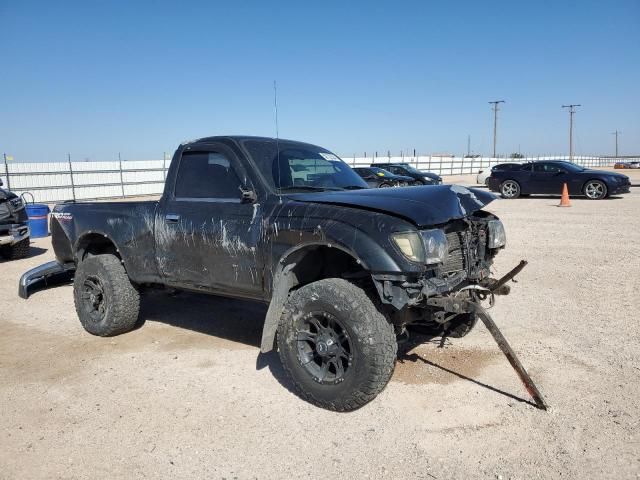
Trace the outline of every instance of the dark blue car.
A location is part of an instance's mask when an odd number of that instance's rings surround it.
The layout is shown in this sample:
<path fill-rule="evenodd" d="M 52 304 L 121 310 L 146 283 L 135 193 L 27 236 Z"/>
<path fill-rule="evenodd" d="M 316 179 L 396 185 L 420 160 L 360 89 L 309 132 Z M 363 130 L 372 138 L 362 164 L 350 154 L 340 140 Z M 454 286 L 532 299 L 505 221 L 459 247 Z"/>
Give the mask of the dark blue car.
<path fill-rule="evenodd" d="M 629 177 L 615 172 L 588 169 L 567 161 L 540 161 L 526 163 L 517 169 L 505 171 L 493 171 L 488 179 L 488 186 L 493 191 L 499 192 L 503 198 L 512 199 L 522 195 L 537 194 L 550 194 L 561 195 L 564 183 L 568 185 L 569 195 L 585 195 L 588 199 L 597 200 L 602 199 L 608 196 L 628 193 L 630 188 Z"/>

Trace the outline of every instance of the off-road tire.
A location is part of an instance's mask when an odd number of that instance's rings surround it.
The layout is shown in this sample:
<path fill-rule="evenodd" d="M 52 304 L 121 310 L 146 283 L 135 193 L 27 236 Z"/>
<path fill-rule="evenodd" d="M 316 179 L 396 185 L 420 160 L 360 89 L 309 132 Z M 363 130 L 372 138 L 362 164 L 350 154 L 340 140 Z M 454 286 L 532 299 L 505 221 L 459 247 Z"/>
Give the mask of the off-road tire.
<path fill-rule="evenodd" d="M 30 245 L 30 238 L 26 238 L 12 245 L 3 245 L 0 249 L 0 255 L 8 260 L 15 260 L 27 257 L 29 253 Z"/>
<path fill-rule="evenodd" d="M 464 337 L 470 333 L 476 325 L 478 320 L 478 316 L 473 313 L 463 313 L 465 314 L 460 314 L 450 321 L 446 328 L 447 336 L 453 338 L 460 338 Z"/>
<path fill-rule="evenodd" d="M 519 197 L 521 193 L 521 189 L 520 185 L 517 181 L 510 179 L 503 181 L 500 187 L 500 193 L 503 198 L 508 199 L 515 199 Z"/>
<path fill-rule="evenodd" d="M 140 300 L 139 293 L 129 279 L 120 259 L 110 254 L 86 257 L 78 266 L 74 278 L 74 301 L 76 310 L 81 323 L 85 330 L 93 335 L 107 337 L 125 333 L 135 328 L 139 314 Z M 87 300 L 82 295 L 86 293 L 84 287 L 86 281 L 99 283 L 103 289 L 105 302 L 104 313 L 99 320 L 92 318 Z"/>
<path fill-rule="evenodd" d="M 279 323 L 277 334 L 277 342 L 280 358 L 285 371 L 292 382 L 296 393 L 303 399 L 317 406 L 334 411 L 351 411 L 360 408 L 376 397 L 388 383 L 394 370 L 398 347 L 393 327 L 376 307 L 364 290 L 344 279 L 330 278 L 320 280 L 302 287 L 289 296 Z M 341 323 L 350 338 L 352 350 L 352 359 L 345 371 L 343 380 L 339 383 L 329 385 L 320 383 L 305 369 L 299 356 L 296 325 L 311 313 L 325 313 L 333 316 Z"/>
<path fill-rule="evenodd" d="M 470 313 L 463 313 L 458 315 L 446 324 L 439 324 L 435 322 L 432 322 L 426 325 L 424 324 L 409 325 L 409 330 L 421 335 L 436 337 L 444 335 L 446 330 L 446 336 L 453 338 L 462 338 L 469 334 L 474 328 L 477 323 L 478 319 L 477 315 Z"/>

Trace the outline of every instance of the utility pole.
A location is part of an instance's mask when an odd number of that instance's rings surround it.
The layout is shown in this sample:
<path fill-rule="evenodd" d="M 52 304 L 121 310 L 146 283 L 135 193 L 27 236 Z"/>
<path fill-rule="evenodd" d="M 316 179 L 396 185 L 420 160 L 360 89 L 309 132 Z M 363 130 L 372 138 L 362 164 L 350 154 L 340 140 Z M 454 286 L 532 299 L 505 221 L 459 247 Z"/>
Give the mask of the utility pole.
<path fill-rule="evenodd" d="M 471 137 L 472 136 L 468 135 L 467 144 L 467 155 L 470 156 Z"/>
<path fill-rule="evenodd" d="M 572 104 L 568 105 L 562 105 L 562 108 L 569 108 L 570 119 L 569 140 L 569 159 L 572 160 L 573 158 L 573 118 L 575 111 L 575 107 L 580 107 L 580 104 Z"/>
<path fill-rule="evenodd" d="M 493 141 L 493 158 L 496 158 L 496 154 L 497 132 L 497 113 L 499 110 L 499 104 L 501 103 L 505 103 L 505 101 L 503 100 L 496 100 L 498 101 L 493 101 L 487 102 L 493 105 L 494 118 Z"/>
<path fill-rule="evenodd" d="M 618 135 L 623 133 L 617 130 L 611 134 L 614 135 L 615 135 L 615 157 L 618 158 Z"/>

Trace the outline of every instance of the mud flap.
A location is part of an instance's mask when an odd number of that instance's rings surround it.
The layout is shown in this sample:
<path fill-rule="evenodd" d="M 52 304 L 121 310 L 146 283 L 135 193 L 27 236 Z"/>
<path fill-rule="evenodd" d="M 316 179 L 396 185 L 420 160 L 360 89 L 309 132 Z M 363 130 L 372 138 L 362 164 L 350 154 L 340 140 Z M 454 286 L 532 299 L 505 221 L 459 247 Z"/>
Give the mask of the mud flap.
<path fill-rule="evenodd" d="M 31 293 L 42 288 L 69 282 L 73 278 L 73 274 L 76 266 L 72 263 L 68 264 L 62 264 L 56 261 L 52 261 L 29 270 L 22 275 L 19 282 L 18 294 L 22 299 L 27 299 Z"/>
<path fill-rule="evenodd" d="M 289 292 L 296 279 L 295 275 L 292 271 L 296 264 L 294 263 L 285 267 L 277 273 L 274 279 L 274 289 L 271 301 L 269 305 L 264 324 L 260 349 L 263 354 L 273 350 L 275 342 L 275 338 L 279 321 L 283 311 L 285 303 L 287 300 Z"/>

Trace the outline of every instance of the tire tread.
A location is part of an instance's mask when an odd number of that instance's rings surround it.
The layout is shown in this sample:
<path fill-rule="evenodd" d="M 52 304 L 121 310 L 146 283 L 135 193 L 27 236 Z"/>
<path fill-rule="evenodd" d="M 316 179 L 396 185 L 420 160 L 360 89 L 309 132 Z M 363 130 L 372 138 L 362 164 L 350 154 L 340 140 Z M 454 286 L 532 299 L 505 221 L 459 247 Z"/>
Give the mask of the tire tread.
<path fill-rule="evenodd" d="M 278 348 L 283 367 L 288 377 L 294 385 L 295 393 L 304 400 L 326 409 L 343 412 L 358 409 L 372 400 L 385 388 L 393 373 L 397 356 L 397 343 L 393 328 L 386 318 L 376 307 L 374 303 L 364 290 L 345 280 L 337 278 L 328 278 L 309 284 L 294 292 L 290 297 L 281 316 L 278 332 L 283 332 L 292 314 L 296 304 L 311 289 L 321 289 L 332 296 L 333 301 L 346 300 L 349 304 L 349 310 L 354 313 L 348 320 L 357 327 L 366 331 L 365 336 L 369 338 L 368 349 L 370 353 L 367 357 L 371 365 L 370 375 L 357 383 L 357 388 L 351 390 L 348 394 L 329 402 L 317 397 L 311 392 L 305 390 L 298 384 L 283 352 L 283 335 L 278 334 Z"/>
<path fill-rule="evenodd" d="M 95 335 L 106 337 L 113 336 L 128 332 L 135 328 L 139 314 L 140 301 L 139 292 L 132 284 L 119 258 L 110 254 L 90 256 L 79 264 L 74 281 L 74 301 L 77 313 L 85 330 Z M 102 324 L 90 323 L 83 317 L 79 302 L 80 291 L 79 287 L 86 270 L 96 269 L 102 273 L 102 281 L 108 284 L 114 296 L 110 303 L 111 309 L 108 313 L 110 317 L 107 322 L 99 322 Z"/>

